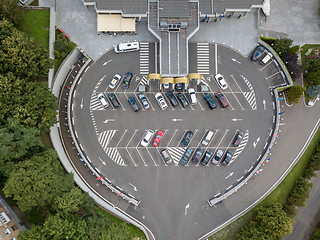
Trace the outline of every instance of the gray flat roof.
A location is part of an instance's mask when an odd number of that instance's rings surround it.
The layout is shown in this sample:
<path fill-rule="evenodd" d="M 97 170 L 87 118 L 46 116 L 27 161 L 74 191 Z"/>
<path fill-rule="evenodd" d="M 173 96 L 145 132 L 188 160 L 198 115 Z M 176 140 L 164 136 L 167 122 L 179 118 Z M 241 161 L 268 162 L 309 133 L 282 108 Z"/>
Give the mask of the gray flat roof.
<path fill-rule="evenodd" d="M 95 3 L 98 12 L 107 10 L 112 11 L 122 11 L 126 15 L 136 14 L 139 15 L 147 13 L 148 4 L 148 0 L 83 0 L 85 4 Z M 249 9 L 253 5 L 262 5 L 265 0 L 199 0 L 199 11 L 203 14 L 213 14 L 216 12 L 220 14 L 224 13 L 225 9 Z M 185 5 L 190 3 L 188 0 L 160 0 L 160 5 L 163 9 L 160 14 L 164 17 L 168 16 L 179 17 L 185 17 L 188 11 L 185 11 Z M 188 9 L 187 5 L 186 9 Z"/>

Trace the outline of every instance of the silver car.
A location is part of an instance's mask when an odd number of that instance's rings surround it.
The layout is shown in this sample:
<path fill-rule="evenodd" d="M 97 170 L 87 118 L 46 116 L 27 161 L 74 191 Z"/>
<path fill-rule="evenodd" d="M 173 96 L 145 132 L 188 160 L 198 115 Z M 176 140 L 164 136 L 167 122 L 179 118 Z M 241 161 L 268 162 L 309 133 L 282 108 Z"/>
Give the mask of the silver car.
<path fill-rule="evenodd" d="M 144 109 L 149 109 L 150 106 L 146 97 L 145 94 L 141 93 L 138 95 L 138 97 Z"/>

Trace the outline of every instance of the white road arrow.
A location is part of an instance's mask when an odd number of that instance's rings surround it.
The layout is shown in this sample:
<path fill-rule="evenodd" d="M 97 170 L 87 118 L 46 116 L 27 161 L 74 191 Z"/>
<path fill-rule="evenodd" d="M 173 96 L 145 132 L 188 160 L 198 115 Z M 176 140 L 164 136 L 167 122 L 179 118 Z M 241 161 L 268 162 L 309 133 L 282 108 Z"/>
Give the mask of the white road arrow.
<path fill-rule="evenodd" d="M 113 60 L 109 60 L 109 61 L 103 63 L 103 66 L 107 65 L 108 63 L 112 61 Z"/>
<path fill-rule="evenodd" d="M 241 62 L 239 62 L 239 61 L 235 59 L 230 59 L 233 61 L 239 64 L 241 64 Z"/>
<path fill-rule="evenodd" d="M 256 141 L 253 143 L 253 144 L 254 149 L 260 140 L 260 137 L 258 137 Z"/>
<path fill-rule="evenodd" d="M 264 98 L 263 100 L 264 110 L 266 110 L 266 102 Z"/>
<path fill-rule="evenodd" d="M 103 122 L 106 123 L 110 122 L 115 121 L 115 119 L 107 119 Z"/>
<path fill-rule="evenodd" d="M 103 165 L 107 165 L 106 164 L 99 156 L 99 159 L 102 163 Z"/>
<path fill-rule="evenodd" d="M 225 179 L 229 178 L 230 177 L 235 173 L 233 172 L 231 172 Z"/>
<path fill-rule="evenodd" d="M 234 119 L 231 120 L 236 122 L 237 121 L 242 121 L 242 119 L 238 119 L 234 118 Z"/>
<path fill-rule="evenodd" d="M 175 122 L 179 121 L 183 121 L 183 119 L 173 119 L 171 120 Z"/>
<path fill-rule="evenodd" d="M 187 215 L 187 209 L 190 207 L 189 203 L 188 203 L 185 208 L 185 215 Z"/>
<path fill-rule="evenodd" d="M 82 110 L 83 107 L 83 99 L 81 99 L 81 103 L 80 106 Z"/>
<path fill-rule="evenodd" d="M 133 187 L 134 191 L 137 191 L 136 185 L 135 187 L 133 184 L 129 183 L 129 185 Z"/>

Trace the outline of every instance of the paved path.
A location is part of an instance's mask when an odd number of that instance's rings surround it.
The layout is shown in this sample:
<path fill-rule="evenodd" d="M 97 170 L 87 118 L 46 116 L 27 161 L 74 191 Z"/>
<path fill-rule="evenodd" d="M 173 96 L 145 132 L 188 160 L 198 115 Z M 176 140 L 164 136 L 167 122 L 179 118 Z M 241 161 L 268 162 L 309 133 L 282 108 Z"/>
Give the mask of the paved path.
<path fill-rule="evenodd" d="M 319 0 L 271 0 L 271 9 L 270 16 L 266 18 L 266 22 L 265 22 L 260 25 L 262 28 L 267 30 L 265 36 L 276 37 L 284 37 L 287 33 L 289 38 L 295 41 L 294 43 L 302 46 L 306 43 L 319 43 L 320 39 L 320 27 Z M 275 31 L 279 33 L 275 35 Z M 262 16 L 261 20 L 265 19 Z"/>
<path fill-rule="evenodd" d="M 319 202 L 320 196 L 320 176 L 318 171 L 318 176 L 312 179 L 313 184 L 313 188 L 311 189 L 309 198 L 306 203 L 306 207 L 304 207 L 298 208 L 298 214 L 295 218 L 295 224 L 293 225 L 293 229 L 292 233 L 286 236 L 283 240 L 300 240 L 309 239 L 309 237 L 312 233 L 313 229 L 317 223 L 317 217 L 320 212 L 320 206 Z"/>

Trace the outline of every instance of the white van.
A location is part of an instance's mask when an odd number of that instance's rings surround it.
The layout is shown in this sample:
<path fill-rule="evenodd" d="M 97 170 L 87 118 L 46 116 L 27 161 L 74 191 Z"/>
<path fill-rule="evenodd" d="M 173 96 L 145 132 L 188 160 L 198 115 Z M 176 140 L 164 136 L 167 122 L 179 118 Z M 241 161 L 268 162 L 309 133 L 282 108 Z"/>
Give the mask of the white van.
<path fill-rule="evenodd" d="M 152 137 L 153 137 L 154 133 L 154 131 L 150 129 L 148 129 L 144 135 L 143 140 L 142 138 L 141 144 L 143 147 L 147 147 L 150 142 Z"/>
<path fill-rule="evenodd" d="M 205 136 L 202 142 L 202 145 L 207 146 L 212 138 L 214 134 L 212 131 L 208 131 L 205 135 Z"/>
<path fill-rule="evenodd" d="M 191 106 L 192 105 L 198 104 L 197 103 L 197 99 L 196 94 L 194 88 L 189 88 L 188 91 L 190 99 Z"/>
<path fill-rule="evenodd" d="M 272 58 L 272 54 L 270 53 L 268 53 L 260 62 L 260 64 L 264 65 L 265 64 Z"/>
<path fill-rule="evenodd" d="M 116 53 L 126 52 L 137 51 L 140 49 L 139 44 L 139 42 L 129 42 L 125 43 L 121 43 L 115 46 L 114 49 Z"/>

